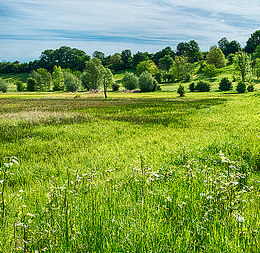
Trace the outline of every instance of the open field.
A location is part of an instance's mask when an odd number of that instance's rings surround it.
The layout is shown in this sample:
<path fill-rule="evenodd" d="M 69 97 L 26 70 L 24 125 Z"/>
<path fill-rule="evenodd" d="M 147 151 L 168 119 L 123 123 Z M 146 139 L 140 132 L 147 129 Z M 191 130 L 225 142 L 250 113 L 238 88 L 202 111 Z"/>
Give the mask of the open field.
<path fill-rule="evenodd" d="M 193 252 L 259 252 L 260 230 L 260 97 L 259 92 L 240 94 L 214 92 L 204 93 L 187 93 L 183 99 L 172 92 L 138 93 L 108 93 L 109 99 L 104 99 L 102 94 L 70 93 L 43 93 L 14 93 L 0 94 L 0 159 L 1 163 L 0 184 L 0 252 Z M 17 157 L 19 165 L 15 163 Z"/>

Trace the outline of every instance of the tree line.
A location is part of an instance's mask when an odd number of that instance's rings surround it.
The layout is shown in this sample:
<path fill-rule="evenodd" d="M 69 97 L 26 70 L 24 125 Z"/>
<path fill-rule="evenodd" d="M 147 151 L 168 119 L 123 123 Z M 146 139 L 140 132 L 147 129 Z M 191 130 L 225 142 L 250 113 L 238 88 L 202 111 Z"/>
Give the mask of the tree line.
<path fill-rule="evenodd" d="M 157 66 L 161 65 L 167 68 L 161 60 L 160 64 L 160 60 L 166 56 L 170 56 L 173 60 L 177 56 L 183 56 L 187 58 L 188 62 L 193 63 L 205 59 L 208 52 L 201 52 L 198 43 L 192 39 L 190 42 L 180 42 L 177 46 L 175 51 L 169 46 L 153 54 L 146 52 L 137 52 L 136 54 L 132 54 L 131 50 L 124 50 L 120 53 L 116 53 L 113 55 L 105 56 L 104 52 L 96 51 L 92 54 L 92 58 L 98 58 L 101 60 L 103 65 L 112 71 L 116 71 L 131 68 L 135 69 L 140 62 L 150 60 L 154 62 Z M 15 73 L 30 72 L 42 68 L 46 69 L 53 72 L 54 66 L 59 66 L 64 69 L 70 69 L 79 71 L 83 71 L 85 67 L 85 62 L 90 60 L 91 57 L 82 50 L 80 50 L 66 46 L 63 46 L 56 50 L 50 49 L 44 50 L 41 54 L 40 58 L 34 61 L 27 63 L 19 63 L 18 61 L 12 62 L 0 62 L 0 73 Z M 230 42 L 225 37 L 218 41 L 218 45 L 226 57 L 239 51 L 243 51 L 250 54 L 254 53 L 260 42 L 260 30 L 254 32 L 246 42 L 246 46 L 242 49 L 241 45 L 236 41 L 234 40 Z"/>

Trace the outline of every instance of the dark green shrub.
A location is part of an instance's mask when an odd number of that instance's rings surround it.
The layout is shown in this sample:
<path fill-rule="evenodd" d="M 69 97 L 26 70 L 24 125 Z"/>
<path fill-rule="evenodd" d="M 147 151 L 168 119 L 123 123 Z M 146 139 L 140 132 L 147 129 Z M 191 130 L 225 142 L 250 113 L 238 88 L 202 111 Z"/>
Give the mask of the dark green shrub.
<path fill-rule="evenodd" d="M 125 89 L 130 90 L 136 89 L 138 84 L 138 78 L 135 74 L 130 72 L 126 72 L 123 79 L 122 78 L 122 83 L 125 88 Z"/>
<path fill-rule="evenodd" d="M 0 91 L 3 91 L 1 92 L 6 93 L 8 89 L 8 86 L 6 81 L 2 79 L 0 79 Z"/>
<path fill-rule="evenodd" d="M 222 78 L 222 79 L 219 85 L 219 90 L 222 91 L 228 91 L 232 90 L 233 87 L 232 86 L 231 80 L 230 82 L 228 78 Z"/>
<path fill-rule="evenodd" d="M 211 88 L 209 83 L 202 81 L 200 81 L 200 83 L 199 81 L 195 87 L 195 90 L 201 92 L 209 92 Z"/>
<path fill-rule="evenodd" d="M 141 91 L 144 92 L 148 92 L 153 91 L 154 87 L 154 81 L 155 79 L 147 72 L 143 72 L 140 76 L 138 81 L 138 85 Z"/>
<path fill-rule="evenodd" d="M 21 81 L 19 80 L 15 82 L 15 84 L 17 87 L 17 91 L 20 92 L 24 91 L 26 88 L 25 84 Z"/>
<path fill-rule="evenodd" d="M 247 90 L 249 92 L 254 92 L 254 85 L 248 85 Z"/>
<path fill-rule="evenodd" d="M 195 83 L 194 82 L 190 83 L 189 88 L 189 89 L 191 92 L 195 92 Z"/>
<path fill-rule="evenodd" d="M 244 82 L 240 81 L 237 86 L 236 89 L 238 93 L 244 93 L 246 90 L 246 84 Z"/>
<path fill-rule="evenodd" d="M 36 79 L 32 78 L 28 78 L 27 81 L 27 90 L 30 91 L 36 91 L 37 83 Z"/>
<path fill-rule="evenodd" d="M 180 83 L 180 87 L 179 85 L 177 92 L 180 96 L 180 97 L 184 97 L 185 91 L 184 85 L 183 87 Z"/>
<path fill-rule="evenodd" d="M 112 86 L 112 91 L 118 91 L 120 87 L 120 85 L 116 83 L 113 83 Z"/>

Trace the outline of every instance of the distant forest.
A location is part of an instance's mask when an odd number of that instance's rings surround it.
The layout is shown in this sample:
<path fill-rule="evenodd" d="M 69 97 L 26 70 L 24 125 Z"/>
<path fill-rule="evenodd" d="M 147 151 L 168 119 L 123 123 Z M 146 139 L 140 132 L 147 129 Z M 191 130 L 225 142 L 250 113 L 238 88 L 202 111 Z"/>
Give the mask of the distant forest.
<path fill-rule="evenodd" d="M 96 51 L 92 54 L 92 58 L 98 58 L 99 58 L 104 66 L 110 69 L 112 72 L 127 69 L 135 69 L 137 65 L 141 62 L 149 60 L 156 64 L 156 66 L 162 69 L 167 68 L 167 62 L 170 62 L 169 57 L 175 60 L 175 56 L 185 56 L 190 63 L 198 62 L 206 60 L 208 52 L 201 52 L 198 43 L 192 39 L 190 42 L 180 42 L 177 46 L 175 51 L 169 46 L 153 54 L 146 52 L 137 52 L 136 54 L 132 54 L 131 50 L 124 50 L 120 53 L 116 53 L 113 55 L 105 56 L 104 52 Z M 83 71 L 87 62 L 91 59 L 91 56 L 87 55 L 85 51 L 65 46 L 63 46 L 56 50 L 48 49 L 42 52 L 40 58 L 34 61 L 27 63 L 19 63 L 18 61 L 12 62 L 0 62 L 0 73 L 17 73 L 30 72 L 42 68 L 52 72 L 55 66 L 59 66 L 63 69 L 70 69 L 74 71 Z M 247 41 L 244 48 L 241 47 L 240 43 L 235 40 L 229 42 L 226 37 L 223 38 L 218 41 L 218 48 L 222 50 L 223 54 L 227 57 L 236 53 L 236 52 L 243 51 L 249 54 L 255 53 L 256 50 L 260 43 L 260 30 L 253 32 Z"/>

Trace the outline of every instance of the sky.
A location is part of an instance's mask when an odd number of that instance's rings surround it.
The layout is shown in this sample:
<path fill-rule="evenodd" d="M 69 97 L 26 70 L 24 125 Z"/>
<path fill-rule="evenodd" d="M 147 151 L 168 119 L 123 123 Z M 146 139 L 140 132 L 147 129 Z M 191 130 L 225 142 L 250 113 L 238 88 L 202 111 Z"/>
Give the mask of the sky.
<path fill-rule="evenodd" d="M 104 52 L 106 55 L 120 52 L 125 49 L 129 49 L 133 52 L 141 51 L 156 52 L 169 45 L 175 50 L 178 43 L 193 40 L 197 41 L 202 51 L 207 51 L 212 45 L 216 45 L 219 39 L 226 37 L 230 40 L 237 40 L 243 47 L 247 40 L 253 32 L 260 29 L 260 0 L 218 0 L 214 1 L 210 0 L 103 0 L 0 0 L 0 61 L 11 61 L 18 60 L 22 62 L 38 59 L 42 51 L 46 49 L 55 49 L 61 46 L 68 46 L 84 50 L 89 56 L 96 50 Z"/>

